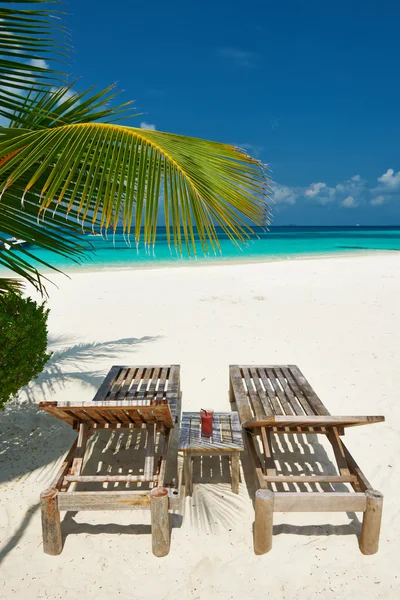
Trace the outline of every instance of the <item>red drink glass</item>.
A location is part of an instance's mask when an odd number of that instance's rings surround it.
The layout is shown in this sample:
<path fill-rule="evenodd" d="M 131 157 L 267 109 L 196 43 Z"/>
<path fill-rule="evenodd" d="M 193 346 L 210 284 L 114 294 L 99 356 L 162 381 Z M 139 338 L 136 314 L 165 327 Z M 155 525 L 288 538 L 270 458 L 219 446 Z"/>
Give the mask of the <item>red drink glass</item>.
<path fill-rule="evenodd" d="M 213 426 L 213 415 L 214 411 L 210 409 L 201 409 L 200 413 L 201 419 L 201 427 L 202 435 L 206 437 L 210 437 L 212 436 Z"/>

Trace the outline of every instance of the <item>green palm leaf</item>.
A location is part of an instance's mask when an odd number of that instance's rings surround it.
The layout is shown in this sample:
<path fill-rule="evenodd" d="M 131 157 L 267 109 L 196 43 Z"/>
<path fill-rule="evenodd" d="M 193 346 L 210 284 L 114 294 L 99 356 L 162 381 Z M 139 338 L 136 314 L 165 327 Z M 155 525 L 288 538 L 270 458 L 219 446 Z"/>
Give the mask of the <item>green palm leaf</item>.
<path fill-rule="evenodd" d="M 251 234 L 250 222 L 263 226 L 267 221 L 265 198 L 267 189 L 265 173 L 260 162 L 248 156 L 233 146 L 194 138 L 118 125 L 101 123 L 80 123 L 24 132 L 11 127 L 0 144 L 0 157 L 4 158 L 0 170 L 0 195 L 15 186 L 30 173 L 30 178 L 24 187 L 24 192 L 34 192 L 40 196 L 40 213 L 47 209 L 69 212 L 74 208 L 82 224 L 87 222 L 105 229 L 122 225 L 125 232 L 130 233 L 132 222 L 136 242 L 140 241 L 143 232 L 144 243 L 155 244 L 158 218 L 162 191 L 168 239 L 181 250 L 184 243 L 189 251 L 196 252 L 195 233 L 196 228 L 203 250 L 219 247 L 215 225 L 220 225 L 231 238 L 243 241 Z M 47 177 L 43 185 L 38 183 L 45 173 Z"/>
<path fill-rule="evenodd" d="M 61 209 L 53 216 L 47 213 L 38 221 L 39 196 L 29 190 L 25 195 L 24 208 L 21 207 L 21 198 L 33 171 L 28 169 L 13 187 L 6 191 L 0 204 L 0 264 L 22 277 L 43 291 L 43 282 L 37 269 L 45 267 L 47 271 L 53 268 L 51 264 L 37 259 L 29 250 L 29 246 L 22 245 L 14 246 L 6 242 L 9 238 L 16 237 L 43 249 L 52 251 L 79 263 L 90 255 L 91 246 L 76 235 L 83 231 L 74 208 L 70 214 L 70 218 L 67 222 Z M 16 111 L 3 102 L 4 107 L 0 114 L 10 119 L 12 127 L 0 129 L 0 140 L 7 140 L 7 144 L 27 130 L 39 129 L 45 126 L 50 128 L 62 124 L 93 121 L 100 118 L 106 119 L 120 115 L 128 116 L 130 102 L 111 108 L 110 102 L 116 95 L 112 86 L 93 95 L 90 90 L 70 96 L 70 86 L 52 92 L 44 91 L 29 93 Z M 40 177 L 39 183 L 44 184 L 47 178 L 46 171 Z M 9 155 L 0 158 L 0 165 L 8 161 Z M 10 281 L 5 281 L 3 287 L 7 289 Z M 60 235 L 60 231 L 68 235 Z"/>
<path fill-rule="evenodd" d="M 15 4 L 14 0 L 3 0 L 0 10 L 0 87 L 2 100 L 8 96 L 17 95 L 20 101 L 27 92 L 34 88 L 53 85 L 60 81 L 62 74 L 45 66 L 42 61 L 52 61 L 55 57 L 62 58 L 67 56 L 69 45 L 67 41 L 58 41 L 57 36 L 66 39 L 66 31 L 60 20 L 61 13 L 49 14 L 48 10 L 37 10 L 17 9 L 13 6 L 6 6 Z M 41 4 L 44 0 L 24 0 L 23 4 Z"/>
<path fill-rule="evenodd" d="M 88 257 L 91 251 L 90 243 L 85 243 L 77 234 L 80 230 L 79 226 L 71 221 L 66 228 L 65 220 L 59 214 L 52 218 L 48 216 L 41 220 L 37 220 L 37 198 L 30 193 L 26 199 L 24 209 L 21 208 L 20 197 L 9 190 L 0 204 L 0 265 L 8 269 L 28 281 L 42 292 L 44 292 L 43 277 L 38 271 L 39 267 L 58 271 L 49 263 L 40 259 L 29 250 L 29 245 L 15 246 L 10 242 L 10 238 L 21 239 L 40 248 L 54 252 L 78 263 Z M 3 287 L 8 288 L 10 283 L 0 279 L 0 292 Z M 60 235 L 62 231 L 69 235 Z"/>

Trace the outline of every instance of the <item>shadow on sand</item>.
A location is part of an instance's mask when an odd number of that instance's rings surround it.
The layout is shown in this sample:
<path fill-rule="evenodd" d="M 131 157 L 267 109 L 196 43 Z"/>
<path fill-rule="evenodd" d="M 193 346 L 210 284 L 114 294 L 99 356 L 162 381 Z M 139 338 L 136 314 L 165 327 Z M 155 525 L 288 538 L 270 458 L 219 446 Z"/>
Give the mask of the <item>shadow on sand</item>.
<path fill-rule="evenodd" d="M 68 341 L 66 337 L 49 338 L 49 350 L 54 352 L 42 374 L 21 393 L 22 401 L 18 399 L 9 403 L 4 411 L 0 413 L 0 454 L 1 458 L 0 483 L 19 479 L 29 482 L 29 477 L 33 477 L 36 486 L 39 482 L 44 490 L 56 473 L 60 459 L 69 449 L 76 435 L 72 428 L 38 408 L 37 402 L 50 399 L 52 394 L 62 389 L 71 381 L 79 381 L 88 386 L 87 399 L 91 399 L 115 359 L 125 352 L 131 357 L 133 345 L 138 351 L 141 345 L 159 338 L 146 336 L 141 338 L 127 338 L 102 342 L 82 343 L 65 346 L 61 349 L 52 349 Z M 4 558 L 18 543 L 31 519 L 38 509 L 39 505 L 34 503 L 29 509 L 15 533 L 0 550 L 0 561 Z M 101 360 L 104 365 L 107 360 L 107 366 L 102 370 L 92 370 L 89 364 Z"/>
<path fill-rule="evenodd" d="M 192 474 L 193 486 L 193 493 L 190 499 L 185 500 L 186 485 L 181 486 L 181 509 L 184 514 L 185 519 L 189 519 L 191 524 L 196 528 L 211 533 L 216 533 L 221 529 L 233 529 L 236 522 L 241 520 L 246 510 L 247 496 L 241 485 L 241 493 L 236 494 L 231 491 L 231 474 L 228 456 L 212 455 L 205 456 L 196 456 L 193 460 L 193 470 Z"/>
<path fill-rule="evenodd" d="M 125 338 L 103 342 L 79 343 L 57 349 L 60 344 L 65 342 L 67 338 L 61 337 L 50 337 L 48 343 L 48 349 L 52 354 L 43 371 L 30 385 L 23 389 L 21 395 L 31 402 L 45 401 L 47 397 L 64 388 L 66 384 L 72 381 L 77 381 L 88 387 L 93 391 L 97 390 L 115 359 L 120 357 L 121 353 L 127 352 L 132 353 L 132 346 L 137 346 L 157 340 L 159 337 L 145 336 L 141 338 Z M 107 365 L 105 369 L 94 370 L 89 366 L 94 360 L 103 362 L 107 359 Z"/>
<path fill-rule="evenodd" d="M 147 445 L 147 433 L 146 429 L 136 430 L 113 431 L 111 434 L 106 431 L 95 432 L 89 441 L 85 455 L 85 462 L 83 474 L 98 475 L 114 475 L 143 474 Z M 62 529 L 64 540 L 71 534 L 99 534 L 103 533 L 120 534 L 151 534 L 151 524 L 135 524 L 123 525 L 114 523 L 94 524 L 78 522 L 74 518 L 77 512 L 67 512 L 62 523 Z M 177 455 L 179 436 L 179 427 L 174 427 L 170 435 L 168 458 L 165 479 L 166 484 L 176 486 L 178 479 L 178 470 Z M 77 484 L 76 490 L 97 491 L 112 489 L 116 491 L 140 489 L 144 490 L 149 489 L 149 483 L 117 483 L 104 485 L 100 483 Z M 180 528 L 182 524 L 182 515 L 170 513 L 170 528 Z M 157 435 L 155 461 L 156 465 L 162 436 Z M 180 415 L 182 399 L 178 397 L 177 406 L 177 414 Z M 90 512 L 87 519 L 90 520 Z"/>
<path fill-rule="evenodd" d="M 324 445 L 320 443 L 320 437 L 316 434 L 299 434 L 272 434 L 271 439 L 277 474 L 288 475 L 302 474 L 311 475 L 337 475 L 338 473 L 333 457 L 329 455 Z M 346 512 L 347 516 L 350 522 L 346 524 L 334 525 L 328 523 L 315 525 L 296 525 L 284 523 L 274 526 L 273 531 L 274 535 L 289 534 L 309 536 L 354 535 L 360 541 L 361 531 L 361 523 L 356 514 L 352 512 Z M 349 492 L 354 490 L 343 483 L 331 483 L 314 484 L 310 483 L 298 484 L 280 483 L 282 484 L 273 484 L 273 491 L 280 492 L 288 491 L 295 492 Z M 242 462 L 248 491 L 254 506 L 255 493 L 258 488 L 253 468 L 246 454 Z M 261 450 L 259 454 L 262 464 L 263 460 Z"/>
<path fill-rule="evenodd" d="M 21 396 L 25 401 L 16 400 L 8 404 L 5 411 L 0 413 L 0 449 L 3 466 L 0 471 L 0 483 L 33 471 L 54 461 L 67 451 L 76 435 L 71 427 L 40 410 L 36 404 L 40 401 L 51 399 L 51 395 L 72 380 L 79 380 L 88 386 L 87 399 L 91 400 L 115 358 L 125 351 L 132 354 L 132 346 L 139 348 L 141 344 L 153 341 L 158 338 L 145 337 L 143 338 L 131 338 L 86 344 L 77 344 L 54 352 L 44 371 L 28 388 L 23 390 Z M 107 360 L 107 366 L 101 370 L 92 370 L 88 368 L 89 359 L 92 365 L 97 359 Z M 53 340 L 50 349 L 57 342 Z"/>

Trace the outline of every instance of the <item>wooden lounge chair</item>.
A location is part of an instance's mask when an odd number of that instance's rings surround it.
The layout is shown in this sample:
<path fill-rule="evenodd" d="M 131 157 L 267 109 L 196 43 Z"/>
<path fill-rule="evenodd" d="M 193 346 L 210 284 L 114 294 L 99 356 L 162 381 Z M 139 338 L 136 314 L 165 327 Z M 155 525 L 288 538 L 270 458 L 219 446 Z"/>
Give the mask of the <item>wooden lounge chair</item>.
<path fill-rule="evenodd" d="M 381 493 L 374 490 L 339 437 L 344 434 L 345 428 L 384 421 L 384 416 L 332 416 L 318 397 L 296 365 L 272 366 L 230 366 L 230 401 L 236 404 L 250 457 L 253 463 L 259 488 L 256 493 L 255 504 L 254 546 L 256 555 L 268 552 L 272 546 L 273 512 L 351 511 L 364 513 L 360 549 L 365 554 L 374 554 L 378 549 L 383 497 Z M 339 475 L 307 474 L 303 473 L 289 474 L 277 473 L 271 442 L 271 434 L 325 434 L 331 444 L 338 468 Z M 326 492 L 276 491 L 277 483 L 298 488 L 302 484 L 329 484 L 331 491 Z M 338 483 L 351 485 L 354 491 L 333 491 Z"/>
<path fill-rule="evenodd" d="M 174 488 L 167 489 L 164 482 L 170 433 L 177 419 L 177 403 L 180 392 L 180 365 L 164 366 L 113 366 L 92 401 L 84 402 L 69 401 L 39 403 L 42 409 L 72 426 L 79 434 L 49 488 L 41 494 L 41 506 L 44 552 L 53 555 L 61 554 L 62 548 L 60 511 L 101 510 L 125 510 L 151 508 L 152 541 L 153 553 L 157 556 L 165 556 L 169 550 L 169 526 L 168 509 L 177 508 L 178 492 Z M 92 475 L 82 473 L 87 442 L 90 435 L 98 430 L 116 431 L 114 430 L 141 430 L 146 436 L 146 455 L 142 474 L 112 475 Z M 113 491 L 75 491 L 76 486 L 99 484 L 114 484 Z M 115 491 L 115 485 L 121 485 L 122 489 Z M 158 435 L 157 453 L 154 451 Z"/>

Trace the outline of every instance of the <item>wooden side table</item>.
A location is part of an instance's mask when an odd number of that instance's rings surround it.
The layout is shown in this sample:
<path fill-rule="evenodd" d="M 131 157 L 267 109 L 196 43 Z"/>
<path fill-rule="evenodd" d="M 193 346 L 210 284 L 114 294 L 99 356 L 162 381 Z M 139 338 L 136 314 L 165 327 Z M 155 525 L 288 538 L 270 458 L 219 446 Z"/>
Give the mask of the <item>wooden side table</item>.
<path fill-rule="evenodd" d="M 201 421 L 200 414 L 196 412 L 183 412 L 180 426 L 179 451 L 184 454 L 184 464 L 183 471 L 186 495 L 192 495 L 192 460 L 195 456 L 210 455 L 228 455 L 231 459 L 231 467 L 232 489 L 233 493 L 239 493 L 240 457 L 240 452 L 244 450 L 242 431 L 237 412 L 222 412 L 214 413 L 213 422 L 213 432 L 211 437 L 205 437 L 201 435 Z"/>

